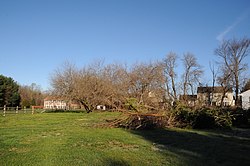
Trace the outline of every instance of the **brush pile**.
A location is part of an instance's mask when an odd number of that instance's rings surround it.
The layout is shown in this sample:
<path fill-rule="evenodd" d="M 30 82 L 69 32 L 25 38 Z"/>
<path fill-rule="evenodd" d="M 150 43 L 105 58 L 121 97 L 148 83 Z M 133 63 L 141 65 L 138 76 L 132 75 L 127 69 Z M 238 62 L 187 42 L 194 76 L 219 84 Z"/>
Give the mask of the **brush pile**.
<path fill-rule="evenodd" d="M 143 129 L 162 128 L 167 126 L 167 120 L 166 116 L 155 114 L 150 114 L 134 113 L 130 113 L 125 116 L 122 117 L 124 118 L 111 120 L 105 120 L 108 122 L 108 126 L 106 127 L 117 127 L 129 129 L 135 130 L 142 129 Z"/>

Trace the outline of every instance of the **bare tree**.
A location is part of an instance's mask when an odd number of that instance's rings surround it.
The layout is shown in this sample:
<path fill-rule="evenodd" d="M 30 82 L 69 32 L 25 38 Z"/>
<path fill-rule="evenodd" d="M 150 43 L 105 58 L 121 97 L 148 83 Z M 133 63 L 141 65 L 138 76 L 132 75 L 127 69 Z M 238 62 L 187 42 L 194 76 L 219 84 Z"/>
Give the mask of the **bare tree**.
<path fill-rule="evenodd" d="M 135 65 L 134 66 L 129 74 L 130 79 L 128 92 L 130 97 L 134 97 L 138 100 L 138 104 L 146 106 L 150 105 L 152 106 L 156 103 L 160 101 L 161 100 L 163 96 L 164 74 L 162 63 L 160 63 L 156 62 L 156 63 L 143 64 L 139 64 Z M 151 101 L 156 101 L 154 102 Z"/>
<path fill-rule="evenodd" d="M 112 75 L 111 74 L 113 73 L 108 72 L 108 67 L 104 66 L 104 65 L 100 63 L 96 63 L 84 68 L 80 70 L 75 83 L 75 96 L 76 100 L 80 102 L 85 108 L 88 112 L 89 112 L 96 108 L 97 105 L 105 105 L 109 107 L 113 107 L 114 105 L 116 95 L 118 90 L 116 88 L 112 79 L 111 80 Z"/>
<path fill-rule="evenodd" d="M 198 63 L 196 58 L 193 54 L 190 53 L 184 54 L 182 61 L 183 61 L 184 67 L 184 72 L 182 76 L 183 80 L 183 93 L 185 97 L 189 90 L 190 90 L 193 96 L 194 93 L 195 85 L 199 84 L 200 82 L 199 80 L 203 72 L 200 65 Z"/>
<path fill-rule="evenodd" d="M 59 69 L 55 71 L 54 75 L 51 78 L 51 84 L 53 89 L 53 93 L 63 97 L 69 101 L 77 101 L 80 105 L 84 107 L 87 112 L 91 112 L 98 105 L 105 105 L 111 107 L 115 106 L 115 102 L 120 101 L 122 92 L 120 91 L 122 86 L 126 84 L 125 77 L 119 77 L 126 72 L 122 69 L 115 65 L 105 66 L 101 62 L 96 62 L 92 64 L 81 69 L 77 69 L 73 64 L 67 63 Z M 122 89 L 124 93 L 124 88 L 122 88 Z"/>
<path fill-rule="evenodd" d="M 227 40 L 223 41 L 219 47 L 215 50 L 215 54 L 221 58 L 223 63 L 227 69 L 228 70 L 232 73 L 234 83 L 235 93 L 235 99 L 236 106 L 239 106 L 239 97 L 238 97 L 240 86 L 240 77 L 243 71 L 244 72 L 247 68 L 247 63 L 244 63 L 243 59 L 244 60 L 249 54 L 250 39 L 244 38 L 243 39 L 236 40 L 238 39 Z"/>
<path fill-rule="evenodd" d="M 24 107 L 30 107 L 32 105 L 43 105 L 43 101 L 44 95 L 42 91 L 40 86 L 39 86 L 34 83 L 30 84 L 32 85 L 27 85 L 19 86 L 19 91 L 21 98 L 21 105 Z"/>
<path fill-rule="evenodd" d="M 215 62 L 209 62 L 210 72 L 211 70 L 212 76 L 212 86 L 211 99 L 209 94 L 209 105 L 212 105 L 212 103 L 214 95 L 214 89 L 216 81 L 218 74 L 218 69 L 215 68 L 214 63 Z"/>
<path fill-rule="evenodd" d="M 100 69 L 94 70 L 92 68 L 81 69 L 76 80 L 75 85 L 75 91 L 74 89 L 75 95 L 75 100 L 79 101 L 84 107 L 87 111 L 88 112 L 92 111 L 97 105 L 101 104 L 105 104 L 104 101 L 105 100 L 109 97 L 107 96 L 109 91 L 106 88 L 105 80 L 100 78 L 100 76 L 98 72 L 96 71 Z"/>
<path fill-rule="evenodd" d="M 112 94 L 110 98 L 109 103 L 111 107 L 116 109 L 120 109 L 123 107 L 123 103 L 127 102 L 126 101 L 126 98 L 128 98 L 128 94 L 129 84 L 130 81 L 129 76 L 126 65 L 118 64 L 109 64 L 104 68 L 103 75 L 103 79 L 105 79 L 106 80 L 109 87 L 109 91 L 113 93 Z"/>
<path fill-rule="evenodd" d="M 78 69 L 72 64 L 68 62 L 65 62 L 62 67 L 55 70 L 50 79 L 50 83 L 53 89 L 53 94 L 56 95 L 64 97 L 62 98 L 70 99 L 74 98 L 73 93 L 75 80 L 76 80 L 78 72 Z"/>
<path fill-rule="evenodd" d="M 176 82 L 176 80 L 177 74 L 175 70 L 176 70 L 177 64 L 177 57 L 176 53 L 172 52 L 170 52 L 166 57 L 164 60 L 165 73 L 167 78 L 166 77 L 167 86 L 167 90 L 169 94 L 174 100 L 174 101 L 177 100 Z M 170 89 L 171 86 L 171 91 Z M 172 85 L 169 85 L 170 84 Z"/>
<path fill-rule="evenodd" d="M 220 68 L 220 73 L 219 71 L 220 75 L 217 78 L 217 83 L 221 85 L 222 89 L 222 94 L 220 104 L 221 108 L 223 105 L 223 103 L 226 93 L 232 90 L 233 82 L 233 78 L 232 74 L 227 68 L 225 65 L 222 65 Z"/>
<path fill-rule="evenodd" d="M 76 68 L 72 63 L 66 62 L 63 66 L 55 71 L 51 78 L 51 85 L 53 89 L 53 95 L 60 96 L 67 100 L 67 102 L 74 101 L 76 101 L 84 107 L 87 112 L 91 112 L 94 106 L 93 105 L 93 97 L 98 89 L 101 89 L 96 87 L 99 86 L 99 82 L 97 81 L 96 72 L 97 71 L 92 68 L 88 67 L 89 68 L 84 68 L 80 70 Z"/>

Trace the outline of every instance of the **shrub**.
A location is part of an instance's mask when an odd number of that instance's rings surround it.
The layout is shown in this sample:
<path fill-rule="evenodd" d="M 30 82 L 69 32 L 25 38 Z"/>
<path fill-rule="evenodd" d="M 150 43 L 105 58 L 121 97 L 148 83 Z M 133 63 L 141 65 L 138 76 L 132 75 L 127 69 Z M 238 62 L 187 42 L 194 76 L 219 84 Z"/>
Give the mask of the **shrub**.
<path fill-rule="evenodd" d="M 210 109 L 211 114 L 212 114 L 215 119 L 215 124 L 217 128 L 231 128 L 232 126 L 232 118 L 231 114 L 229 110 L 220 108 L 215 108 L 217 109 Z"/>
<path fill-rule="evenodd" d="M 128 110 L 130 110 L 137 111 L 138 109 L 138 103 L 136 98 L 128 98 L 125 104 L 125 108 Z"/>
<path fill-rule="evenodd" d="M 230 128 L 232 125 L 232 119 L 231 115 L 229 111 L 217 108 L 216 109 L 206 108 L 201 109 L 193 110 L 190 108 L 181 106 L 174 110 L 172 116 L 174 116 L 173 121 L 172 123 L 171 121 L 171 125 L 175 127 L 188 128 L 204 129 L 217 128 Z"/>
<path fill-rule="evenodd" d="M 248 119 L 250 119 L 250 111 L 248 110 L 244 110 L 241 108 L 237 108 L 229 110 L 231 111 L 232 119 L 232 125 L 236 127 L 242 127 L 247 128 L 245 127 L 249 128 L 250 126 L 249 121 L 248 123 Z"/>
<path fill-rule="evenodd" d="M 173 121 L 170 122 L 172 126 L 176 127 L 185 128 L 192 128 L 192 123 L 194 119 L 193 113 L 191 109 L 185 106 L 179 105 L 172 111 L 172 115 L 170 116 L 173 116 Z"/>
<path fill-rule="evenodd" d="M 197 110 L 196 112 L 195 110 L 194 117 L 195 117 L 193 122 L 192 123 L 192 127 L 198 129 L 207 129 L 214 128 L 216 126 L 215 123 L 215 119 L 213 115 L 207 110 Z"/>

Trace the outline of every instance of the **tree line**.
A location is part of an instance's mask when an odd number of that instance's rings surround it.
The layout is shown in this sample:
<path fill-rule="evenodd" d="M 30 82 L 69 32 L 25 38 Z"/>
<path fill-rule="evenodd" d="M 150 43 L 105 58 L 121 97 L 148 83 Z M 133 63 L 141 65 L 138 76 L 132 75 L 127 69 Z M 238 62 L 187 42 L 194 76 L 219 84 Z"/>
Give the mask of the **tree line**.
<path fill-rule="evenodd" d="M 19 92 L 18 93 L 19 88 L 18 84 L 10 77 L 6 77 L 2 75 L 0 75 L 0 107 L 3 107 L 4 105 L 12 107 L 14 106 L 18 106 L 21 100 Z"/>
<path fill-rule="evenodd" d="M 50 95 L 59 96 L 68 102 L 72 101 L 77 102 L 89 113 L 99 105 L 105 105 L 107 109 L 125 111 L 130 113 L 133 112 L 127 119 L 113 122 L 114 126 L 123 126 L 127 128 L 136 129 L 151 126 L 167 126 L 200 128 L 223 127 L 229 127 L 235 124 L 242 125 L 249 125 L 248 120 L 250 117 L 250 113 L 241 109 L 225 109 L 199 106 L 197 103 L 193 106 L 188 105 L 186 96 L 196 94 L 196 90 L 198 86 L 208 86 L 207 83 L 202 82 L 202 77 L 205 72 L 194 54 L 190 53 L 186 53 L 181 56 L 174 52 L 170 52 L 161 60 L 153 62 L 143 63 L 137 63 L 130 65 L 115 63 L 105 65 L 103 61 L 98 61 L 80 68 L 68 62 L 56 70 L 54 72 L 50 79 L 51 87 Z M 214 51 L 218 61 L 209 63 L 211 75 L 212 87 L 219 86 L 223 89 L 222 101 L 228 91 L 234 90 L 236 108 L 240 105 L 238 94 L 243 91 L 250 89 L 250 79 L 246 77 L 247 65 L 246 58 L 249 54 L 250 48 L 250 41 L 247 37 L 242 39 L 232 39 L 223 41 Z M 0 107 L 6 106 L 11 107 L 16 106 L 29 107 L 32 105 L 42 105 L 45 95 L 39 86 L 35 84 L 21 86 L 11 78 L 0 75 Z M 180 65 L 183 69 L 181 73 L 177 73 L 177 69 Z M 158 116 L 150 116 L 156 114 Z"/>
<path fill-rule="evenodd" d="M 195 55 L 191 53 L 185 53 L 181 58 L 175 52 L 169 52 L 164 59 L 156 62 L 142 63 L 138 63 L 128 66 L 124 64 L 111 64 L 105 65 L 100 61 L 78 69 L 74 64 L 66 63 L 60 68 L 56 70 L 50 80 L 54 95 L 58 95 L 63 97 L 68 100 L 73 100 L 78 102 L 89 112 L 93 110 L 98 105 L 105 105 L 111 109 L 131 109 L 137 111 L 157 111 L 169 109 L 179 102 L 178 96 L 183 95 L 184 97 L 188 94 L 195 94 L 197 86 L 206 85 L 206 83 L 202 83 L 201 79 L 204 72 Z M 224 88 L 224 94 L 232 87 L 234 90 L 236 102 L 236 106 L 239 106 L 239 100 L 238 95 L 246 79 L 243 74 L 247 69 L 247 64 L 244 60 L 249 54 L 250 39 L 246 38 L 240 39 L 232 39 L 223 41 L 215 50 L 214 52 L 218 59 L 217 63 L 210 63 L 210 68 L 212 75 L 212 86 L 219 85 Z M 178 59 L 181 59 L 183 71 L 179 76 L 177 72 Z"/>
<path fill-rule="evenodd" d="M 20 85 L 10 77 L 5 77 L 7 76 L 0 75 L 0 107 L 5 107 L 3 106 L 10 107 L 14 107 L 19 106 L 29 108 L 33 105 L 43 105 L 43 100 L 45 95 L 42 91 L 40 87 L 34 83 L 33 82 L 30 86 L 28 85 Z"/>
<path fill-rule="evenodd" d="M 179 95 L 195 94 L 197 86 L 206 85 L 201 79 L 204 72 L 202 66 L 199 64 L 195 55 L 191 53 L 186 53 L 180 56 L 173 52 L 169 52 L 164 59 L 155 62 L 141 63 L 137 63 L 129 66 L 117 63 L 105 65 L 101 60 L 78 69 L 74 64 L 66 63 L 60 68 L 56 70 L 51 78 L 52 93 L 63 97 L 68 100 L 78 101 L 87 111 L 91 111 L 98 105 L 105 105 L 112 109 L 132 109 L 136 111 L 157 111 L 172 108 L 179 100 Z M 241 91 L 249 89 L 249 80 L 244 74 L 247 69 L 247 64 L 245 59 L 249 54 L 249 47 L 250 41 L 247 37 L 240 39 L 232 39 L 223 41 L 215 50 L 215 54 L 218 60 L 214 63 L 210 63 L 210 71 L 212 74 L 212 86 L 220 85 L 224 90 L 224 94 L 232 87 L 234 91 L 236 100 L 236 105 L 240 105 L 238 95 Z M 7 106 L 21 106 L 29 107 L 32 105 L 43 105 L 44 94 L 39 86 L 35 84 L 27 85 L 20 85 L 11 78 L 0 75 L 0 107 Z M 183 69 L 182 73 L 177 73 L 177 68 L 181 65 Z M 181 64 L 177 63 L 181 60 Z"/>

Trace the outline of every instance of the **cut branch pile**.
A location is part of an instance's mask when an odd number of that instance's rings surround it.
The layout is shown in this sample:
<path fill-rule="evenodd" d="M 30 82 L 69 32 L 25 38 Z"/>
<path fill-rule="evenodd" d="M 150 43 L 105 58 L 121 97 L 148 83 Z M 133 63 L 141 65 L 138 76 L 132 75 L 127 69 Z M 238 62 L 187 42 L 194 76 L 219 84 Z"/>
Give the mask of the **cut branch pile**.
<path fill-rule="evenodd" d="M 107 120 L 105 120 L 109 123 L 104 126 L 109 127 L 117 127 L 129 129 L 135 130 L 140 129 L 147 129 L 158 128 L 162 128 L 167 126 L 167 117 L 162 115 L 154 114 L 148 114 L 134 113 L 130 113 L 128 114 L 122 118 L 121 119 Z"/>

